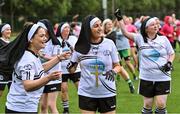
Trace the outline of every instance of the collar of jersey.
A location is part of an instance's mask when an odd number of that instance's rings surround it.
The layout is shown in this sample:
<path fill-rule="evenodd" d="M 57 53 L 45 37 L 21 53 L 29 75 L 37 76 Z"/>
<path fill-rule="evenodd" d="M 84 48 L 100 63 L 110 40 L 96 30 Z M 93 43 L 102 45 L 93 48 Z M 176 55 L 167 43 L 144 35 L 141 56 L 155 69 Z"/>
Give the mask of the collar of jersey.
<path fill-rule="evenodd" d="M 31 52 L 32 54 L 38 58 L 38 55 L 36 54 L 31 50 L 27 49 L 27 51 Z"/>

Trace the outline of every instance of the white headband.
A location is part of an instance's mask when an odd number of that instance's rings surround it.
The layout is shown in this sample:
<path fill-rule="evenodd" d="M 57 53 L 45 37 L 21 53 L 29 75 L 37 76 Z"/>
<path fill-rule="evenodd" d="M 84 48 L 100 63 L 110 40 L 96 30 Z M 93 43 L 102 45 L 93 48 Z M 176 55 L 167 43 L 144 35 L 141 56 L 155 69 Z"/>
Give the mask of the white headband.
<path fill-rule="evenodd" d="M 155 18 L 150 18 L 152 19 L 149 19 L 146 23 L 145 27 L 148 27 L 152 22 L 156 21 Z"/>
<path fill-rule="evenodd" d="M 31 28 L 29 32 L 28 33 L 28 41 L 32 40 L 31 39 L 38 27 L 41 27 L 39 25 L 35 24 L 31 27 Z"/>
<path fill-rule="evenodd" d="M 63 30 L 63 29 L 68 26 L 69 28 L 69 24 L 68 23 L 64 23 L 61 27 L 61 34 Z"/>
<path fill-rule="evenodd" d="M 90 28 L 92 28 L 95 23 L 96 22 L 100 20 L 98 17 L 93 18 L 90 22 Z"/>
<path fill-rule="evenodd" d="M 47 30 L 48 30 L 44 23 L 40 22 L 38 22 L 37 25 L 38 25 Z"/>
<path fill-rule="evenodd" d="M 1 32 L 1 33 L 8 28 L 10 28 L 12 27 L 8 24 L 6 24 L 2 27 Z"/>

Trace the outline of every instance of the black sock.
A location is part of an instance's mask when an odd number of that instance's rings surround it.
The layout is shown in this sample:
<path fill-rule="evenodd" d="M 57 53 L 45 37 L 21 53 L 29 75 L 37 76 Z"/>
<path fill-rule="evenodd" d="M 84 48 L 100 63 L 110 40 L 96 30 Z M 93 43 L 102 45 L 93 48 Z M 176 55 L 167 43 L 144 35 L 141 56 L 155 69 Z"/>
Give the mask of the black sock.
<path fill-rule="evenodd" d="M 149 109 L 143 107 L 142 112 L 141 110 L 142 114 L 152 114 L 152 109 L 153 108 Z"/>
<path fill-rule="evenodd" d="M 68 99 L 67 101 L 63 101 L 62 103 L 64 110 L 64 112 L 69 112 L 69 104 Z"/>

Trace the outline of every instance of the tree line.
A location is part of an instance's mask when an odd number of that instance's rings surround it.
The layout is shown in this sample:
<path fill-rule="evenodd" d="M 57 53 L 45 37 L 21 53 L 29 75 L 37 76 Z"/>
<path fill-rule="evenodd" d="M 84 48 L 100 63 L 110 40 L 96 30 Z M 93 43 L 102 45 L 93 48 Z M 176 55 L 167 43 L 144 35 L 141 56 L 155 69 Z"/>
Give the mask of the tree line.
<path fill-rule="evenodd" d="M 71 21 L 73 16 L 76 14 L 79 14 L 79 21 L 81 21 L 83 17 L 87 15 L 88 14 L 94 14 L 101 18 L 103 18 L 102 0 L 0 0 L 0 4 L 3 3 L 0 7 L 0 14 L 2 21 L 3 22 L 7 22 L 11 24 L 13 28 L 17 29 L 23 26 L 21 24 L 27 21 L 31 21 L 35 22 L 40 19 L 45 18 L 50 19 L 53 23 L 57 22 L 66 21 Z M 107 0 L 107 16 L 111 18 L 113 18 L 113 12 L 116 8 L 120 8 L 124 14 L 135 17 L 137 17 L 141 15 L 152 15 L 161 18 L 167 15 L 174 13 L 179 17 L 180 11 L 179 6 L 180 8 L 180 0 Z"/>

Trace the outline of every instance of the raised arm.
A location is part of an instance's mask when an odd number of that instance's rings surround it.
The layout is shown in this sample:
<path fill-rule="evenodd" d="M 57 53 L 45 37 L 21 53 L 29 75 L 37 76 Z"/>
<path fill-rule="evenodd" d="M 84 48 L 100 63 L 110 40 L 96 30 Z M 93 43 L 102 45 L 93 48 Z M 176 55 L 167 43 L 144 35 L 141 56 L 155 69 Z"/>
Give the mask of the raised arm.
<path fill-rule="evenodd" d="M 125 36 L 129 39 L 133 40 L 134 42 L 134 38 L 133 33 L 128 32 L 125 26 L 123 18 L 121 14 L 121 11 L 118 9 L 116 10 L 114 15 L 115 15 L 120 24 L 120 27 L 123 34 Z"/>

